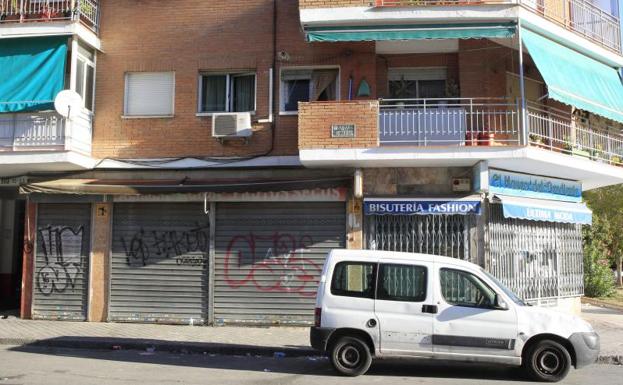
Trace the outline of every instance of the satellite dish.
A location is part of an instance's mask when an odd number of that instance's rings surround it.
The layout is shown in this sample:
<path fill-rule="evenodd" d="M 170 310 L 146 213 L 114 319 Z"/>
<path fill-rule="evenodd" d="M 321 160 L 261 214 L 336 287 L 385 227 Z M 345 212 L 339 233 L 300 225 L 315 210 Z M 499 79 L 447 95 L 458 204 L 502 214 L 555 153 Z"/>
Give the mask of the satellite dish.
<path fill-rule="evenodd" d="M 62 116 L 66 118 L 70 119 L 78 115 L 82 109 L 83 105 L 82 97 L 76 92 L 72 90 L 63 90 L 57 94 L 54 102 L 55 110 Z"/>

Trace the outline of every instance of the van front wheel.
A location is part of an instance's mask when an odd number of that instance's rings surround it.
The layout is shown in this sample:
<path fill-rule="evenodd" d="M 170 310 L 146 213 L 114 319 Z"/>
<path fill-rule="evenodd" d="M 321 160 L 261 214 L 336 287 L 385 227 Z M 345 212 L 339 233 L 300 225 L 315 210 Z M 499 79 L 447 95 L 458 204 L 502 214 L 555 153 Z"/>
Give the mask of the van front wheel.
<path fill-rule="evenodd" d="M 572 364 L 570 354 L 564 346 L 552 340 L 544 340 L 535 344 L 529 348 L 524 357 L 524 366 L 529 375 L 535 380 L 545 382 L 558 382 L 565 378 L 569 371 Z"/>
<path fill-rule="evenodd" d="M 355 337 L 340 337 L 332 347 L 330 353 L 331 362 L 335 369 L 341 374 L 348 376 L 356 376 L 364 374 L 369 368 L 372 361 L 372 357 L 369 349 L 365 342 Z"/>

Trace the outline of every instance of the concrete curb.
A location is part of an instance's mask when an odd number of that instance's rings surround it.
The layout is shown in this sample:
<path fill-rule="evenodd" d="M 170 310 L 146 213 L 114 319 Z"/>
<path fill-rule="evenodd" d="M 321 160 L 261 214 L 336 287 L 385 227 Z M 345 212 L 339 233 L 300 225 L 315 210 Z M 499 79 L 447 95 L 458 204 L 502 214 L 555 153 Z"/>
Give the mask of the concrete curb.
<path fill-rule="evenodd" d="M 623 306 L 612 304 L 608 302 L 592 298 L 582 297 L 581 302 L 595 306 L 606 308 L 623 312 Z"/>
<path fill-rule="evenodd" d="M 287 357 L 302 357 L 323 355 L 319 352 L 309 347 L 278 347 L 213 343 L 171 342 L 152 340 L 141 340 L 117 338 L 80 337 L 76 338 L 68 337 L 62 337 L 51 339 L 36 340 L 13 338 L 0 338 L 0 345 L 7 345 L 18 346 L 18 348 L 37 347 L 106 350 L 151 350 L 164 352 L 190 354 L 214 354 L 235 356 L 243 356 L 247 355 L 268 357 L 272 356 Z M 597 364 L 618 365 L 623 365 L 623 355 L 603 355 L 598 358 Z"/>
<path fill-rule="evenodd" d="M 12 345 L 20 348 L 35 347 L 69 348 L 78 349 L 115 350 L 151 350 L 187 354 L 191 353 L 198 354 L 241 355 L 275 356 L 296 357 L 317 356 L 322 354 L 310 347 L 280 347 L 211 343 L 179 342 L 174 341 L 148 340 L 117 338 L 79 337 L 60 337 L 51 339 L 40 339 L 0 338 L 0 345 Z"/>

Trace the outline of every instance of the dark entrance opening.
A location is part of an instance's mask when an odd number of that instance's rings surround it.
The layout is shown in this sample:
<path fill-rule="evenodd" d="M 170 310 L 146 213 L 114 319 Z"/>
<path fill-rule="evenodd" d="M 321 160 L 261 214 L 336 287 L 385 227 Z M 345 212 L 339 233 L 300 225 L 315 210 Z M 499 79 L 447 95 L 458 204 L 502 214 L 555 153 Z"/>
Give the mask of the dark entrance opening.
<path fill-rule="evenodd" d="M 25 200 L 16 200 L 15 203 L 13 227 L 13 236 L 8 241 L 12 243 L 12 250 L 10 255 L 6 257 L 11 259 L 10 267 L 11 265 L 10 273 L 3 275 L 2 294 L 0 301 L 0 316 L 18 316 L 21 298 L 22 271 L 23 261 L 23 248 L 25 212 Z"/>

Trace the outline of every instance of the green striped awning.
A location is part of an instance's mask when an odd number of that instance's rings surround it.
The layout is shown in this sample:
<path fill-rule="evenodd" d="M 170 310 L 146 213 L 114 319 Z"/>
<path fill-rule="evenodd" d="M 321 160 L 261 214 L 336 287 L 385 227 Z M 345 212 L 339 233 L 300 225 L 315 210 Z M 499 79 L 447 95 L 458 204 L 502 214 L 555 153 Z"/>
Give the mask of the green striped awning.
<path fill-rule="evenodd" d="M 514 23 L 484 23 L 482 24 L 448 24 L 404 25 L 364 26 L 345 26 L 309 27 L 305 28 L 306 37 L 308 42 L 334 42 L 367 41 L 412 40 L 437 39 L 461 39 L 484 38 L 510 38 L 514 36 L 516 28 Z"/>

